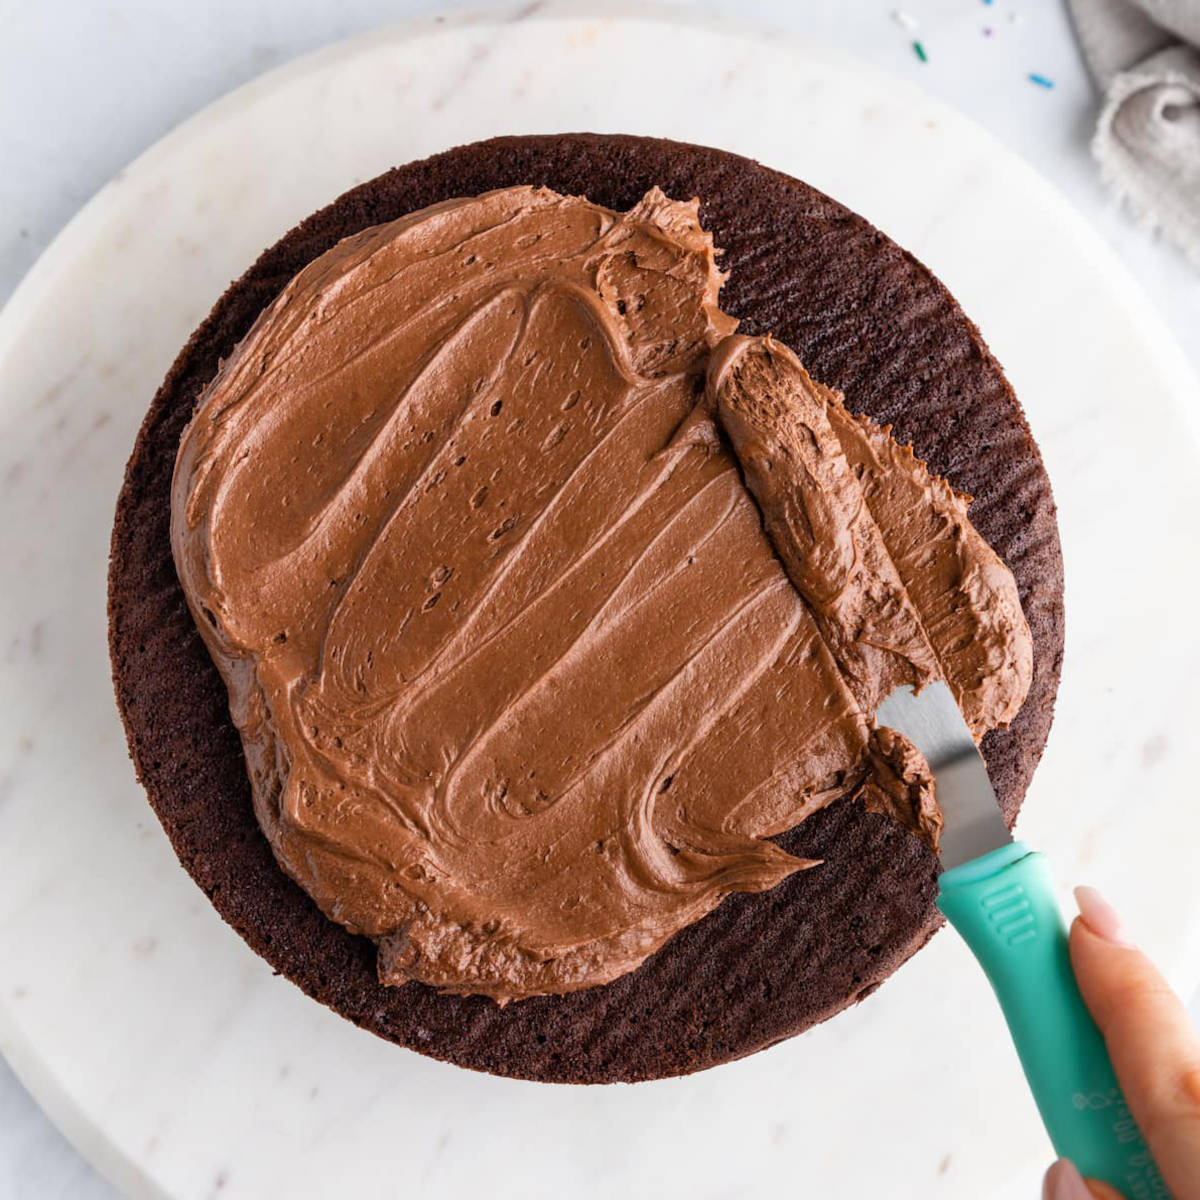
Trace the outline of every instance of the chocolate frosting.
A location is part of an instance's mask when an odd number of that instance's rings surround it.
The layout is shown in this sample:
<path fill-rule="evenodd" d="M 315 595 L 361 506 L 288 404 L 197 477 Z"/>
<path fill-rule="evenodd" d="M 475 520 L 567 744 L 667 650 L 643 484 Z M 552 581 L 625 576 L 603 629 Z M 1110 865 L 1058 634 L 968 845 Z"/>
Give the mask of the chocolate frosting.
<path fill-rule="evenodd" d="M 871 723 L 873 705 L 895 682 L 947 677 L 977 733 L 1012 719 L 1030 683 L 1030 641 L 1010 573 L 968 524 L 966 501 L 878 427 L 853 416 L 777 342 L 736 337 L 717 300 L 722 278 L 697 208 L 653 192 L 625 215 L 542 189 L 514 188 L 436 206 L 346 239 L 301 272 L 259 319 L 204 393 L 180 447 L 173 488 L 172 545 L 188 603 L 227 685 L 250 772 L 256 815 L 281 865 L 333 919 L 378 941 L 380 978 L 508 999 L 587 988 L 625 974 L 732 891 L 763 891 L 805 866 L 769 840 L 836 798 L 854 795 L 935 841 L 940 820 L 927 767 L 911 744 Z"/>
<path fill-rule="evenodd" d="M 805 599 L 856 700 L 869 713 L 895 686 L 946 678 L 978 740 L 988 728 L 1008 725 L 1021 707 L 1032 677 L 1032 645 L 1012 574 L 969 523 L 969 496 L 957 492 L 890 437 L 890 429 L 849 413 L 840 394 L 813 381 L 791 350 L 772 339 L 730 336 L 711 354 L 707 388 L 763 516 L 764 526 L 792 582 Z"/>

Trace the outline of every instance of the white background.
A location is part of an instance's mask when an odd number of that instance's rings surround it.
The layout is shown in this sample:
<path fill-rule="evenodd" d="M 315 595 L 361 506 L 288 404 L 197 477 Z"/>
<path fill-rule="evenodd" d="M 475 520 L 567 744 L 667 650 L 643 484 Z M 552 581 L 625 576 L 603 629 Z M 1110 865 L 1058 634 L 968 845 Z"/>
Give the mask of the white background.
<path fill-rule="evenodd" d="M 0 0 L 0 301 L 4 300 L 63 224 L 108 178 L 183 119 L 230 89 L 277 64 L 336 39 L 414 15 L 482 6 L 373 0 L 137 0 Z M 912 36 L 890 17 L 896 5 L 867 0 L 820 3 L 815 0 L 714 0 L 701 6 L 758 26 L 776 25 L 811 34 L 917 82 L 971 115 L 1037 166 L 1081 209 L 1123 257 L 1200 370 L 1200 273 L 1128 221 L 1102 188 L 1087 150 L 1097 103 L 1074 46 L 1069 23 L 1056 0 L 904 0 L 903 9 L 915 19 L 930 61 L 922 65 L 911 49 Z M 0 1060 L 0 1197 L 9 1200 L 113 1200 L 115 1195 L 56 1133 Z M 1031 70 L 1056 81 L 1052 91 L 1037 87 L 1026 78 Z"/>

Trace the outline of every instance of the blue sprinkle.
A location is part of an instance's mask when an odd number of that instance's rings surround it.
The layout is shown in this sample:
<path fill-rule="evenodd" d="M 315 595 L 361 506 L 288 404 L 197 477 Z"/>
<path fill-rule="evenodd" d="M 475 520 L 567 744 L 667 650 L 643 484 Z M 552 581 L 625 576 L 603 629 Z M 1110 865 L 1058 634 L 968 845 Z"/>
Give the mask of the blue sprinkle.
<path fill-rule="evenodd" d="M 983 4 L 990 6 L 994 3 L 994 0 L 983 0 Z"/>
<path fill-rule="evenodd" d="M 1027 78 L 1037 86 L 1047 89 L 1053 89 L 1055 85 L 1054 81 L 1047 77 L 1037 73 L 1030 73 Z"/>

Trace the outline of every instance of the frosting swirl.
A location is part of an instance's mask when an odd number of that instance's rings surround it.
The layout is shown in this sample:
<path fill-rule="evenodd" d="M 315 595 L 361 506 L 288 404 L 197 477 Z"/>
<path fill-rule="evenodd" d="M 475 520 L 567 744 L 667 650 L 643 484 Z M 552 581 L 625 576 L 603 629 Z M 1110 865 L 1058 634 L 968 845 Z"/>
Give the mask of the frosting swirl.
<path fill-rule="evenodd" d="M 438 205 L 345 240 L 304 269 L 259 319 L 204 393 L 178 452 L 172 502 L 172 550 L 191 610 L 227 685 L 250 772 L 256 815 L 281 865 L 332 918 L 378 942 L 380 978 L 508 999 L 589 987 L 623 975 L 731 892 L 764 890 L 805 866 L 769 840 L 836 798 L 855 794 L 935 840 L 939 821 L 927 769 L 913 748 L 869 719 L 875 703 L 894 682 L 947 677 L 977 732 L 1012 718 L 1030 682 L 1030 643 L 1011 576 L 970 525 L 962 498 L 874 425 L 852 416 L 776 342 L 730 337 L 736 323 L 717 306 L 722 277 L 697 209 L 653 191 L 627 214 L 542 189 L 514 188 Z"/>

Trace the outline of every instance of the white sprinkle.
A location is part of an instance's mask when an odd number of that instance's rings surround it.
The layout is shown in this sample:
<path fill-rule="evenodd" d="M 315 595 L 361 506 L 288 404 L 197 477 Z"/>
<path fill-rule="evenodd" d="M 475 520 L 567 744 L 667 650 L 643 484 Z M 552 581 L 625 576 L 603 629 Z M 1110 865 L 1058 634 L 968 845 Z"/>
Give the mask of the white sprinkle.
<path fill-rule="evenodd" d="M 911 14 L 903 10 L 896 9 L 892 11 L 891 15 L 893 20 L 899 25 L 907 31 L 915 33 L 919 29 L 919 24 L 916 18 Z"/>

